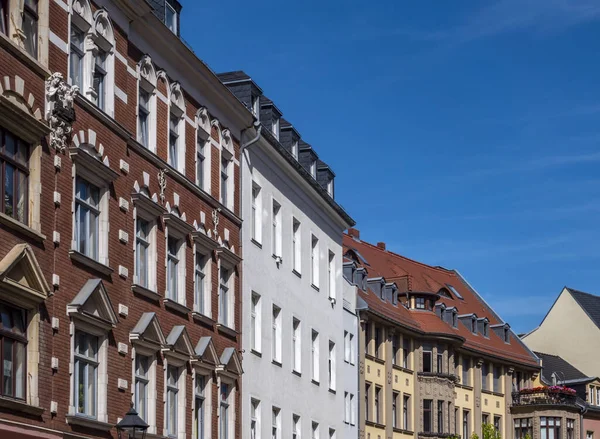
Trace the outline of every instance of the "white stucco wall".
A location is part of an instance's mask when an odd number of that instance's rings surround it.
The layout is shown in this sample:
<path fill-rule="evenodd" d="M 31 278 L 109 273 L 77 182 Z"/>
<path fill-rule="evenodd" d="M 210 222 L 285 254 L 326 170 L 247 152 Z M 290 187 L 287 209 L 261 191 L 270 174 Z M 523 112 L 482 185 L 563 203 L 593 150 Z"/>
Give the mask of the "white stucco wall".
<path fill-rule="evenodd" d="M 344 433 L 342 437 L 345 439 L 353 438 L 354 439 L 358 438 L 358 407 L 360 399 L 358 392 L 358 320 L 356 313 L 356 301 L 357 289 L 355 285 L 351 284 L 344 278 L 342 281 L 343 285 L 343 299 L 344 311 L 343 320 L 344 330 L 353 335 L 352 357 L 350 362 L 344 361 L 342 373 L 344 392 L 354 395 L 354 404 L 351 408 L 351 420 L 348 422 L 344 422 Z"/>
<path fill-rule="evenodd" d="M 244 439 L 250 439 L 250 402 L 252 397 L 260 401 L 259 430 L 257 437 L 271 438 L 272 418 L 272 406 L 280 408 L 280 438 L 292 438 L 292 415 L 301 416 L 301 437 L 309 438 L 313 421 L 319 423 L 320 439 L 329 439 L 329 428 L 334 428 L 338 439 L 343 437 L 344 385 L 342 381 L 344 360 L 344 313 L 342 301 L 342 232 L 344 228 L 339 219 L 334 220 L 319 203 L 317 193 L 303 183 L 302 178 L 262 139 L 245 151 L 242 163 L 243 273 L 242 304 L 243 308 L 242 341 L 244 352 L 243 358 L 242 435 Z M 261 356 L 251 352 L 251 299 L 253 291 L 260 295 L 261 332 Z M 282 241 L 282 263 L 278 266 L 272 255 L 272 198 L 281 205 Z M 282 339 L 281 366 L 272 363 L 272 304 L 281 308 Z M 262 229 L 261 247 L 252 241 L 252 181 L 260 186 Z M 292 372 L 292 321 L 294 317 L 301 321 L 301 377 Z M 292 271 L 292 217 L 301 222 L 301 277 Z M 311 329 L 319 331 L 320 385 L 311 382 Z M 319 239 L 320 262 L 319 291 L 311 286 L 311 234 Z M 337 302 L 332 306 L 327 289 L 327 261 L 329 250 L 335 254 L 336 292 Z M 328 389 L 328 353 L 330 340 L 336 344 L 336 393 Z"/>

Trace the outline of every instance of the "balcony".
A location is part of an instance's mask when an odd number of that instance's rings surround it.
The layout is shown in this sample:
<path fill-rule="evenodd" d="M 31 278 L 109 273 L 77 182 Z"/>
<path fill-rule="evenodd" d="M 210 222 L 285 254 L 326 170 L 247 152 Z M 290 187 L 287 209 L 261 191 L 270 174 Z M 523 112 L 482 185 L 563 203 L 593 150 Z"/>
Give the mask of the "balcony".
<path fill-rule="evenodd" d="M 562 405 L 575 406 L 577 398 L 576 392 L 572 389 L 558 386 L 551 386 L 547 387 L 538 387 L 530 389 L 523 389 L 517 392 L 512 393 L 512 406 L 556 405 Z"/>

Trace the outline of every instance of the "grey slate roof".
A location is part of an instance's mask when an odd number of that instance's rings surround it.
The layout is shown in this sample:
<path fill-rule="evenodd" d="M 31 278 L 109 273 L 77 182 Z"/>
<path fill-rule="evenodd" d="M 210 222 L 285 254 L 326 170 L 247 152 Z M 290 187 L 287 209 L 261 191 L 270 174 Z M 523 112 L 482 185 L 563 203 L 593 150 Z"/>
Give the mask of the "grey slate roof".
<path fill-rule="evenodd" d="M 250 80 L 251 78 L 245 72 L 241 71 L 233 71 L 231 72 L 226 72 L 217 74 L 217 76 L 222 82 L 226 83 L 232 81 Z"/>
<path fill-rule="evenodd" d="M 228 364 L 231 358 L 235 351 L 236 350 L 232 347 L 228 347 L 223 350 L 223 351 L 221 355 L 220 362 L 221 364 L 226 365 Z"/>
<path fill-rule="evenodd" d="M 584 373 L 580 371 L 561 357 L 556 355 L 534 352 L 542 361 L 542 378 L 545 383 L 552 384 L 552 374 L 556 372 L 558 381 L 578 380 L 588 378 Z"/>
<path fill-rule="evenodd" d="M 135 326 L 131 331 L 131 333 L 136 334 L 143 335 L 146 330 L 151 322 L 155 315 L 155 313 L 153 312 L 144 312 L 138 321 Z"/>
<path fill-rule="evenodd" d="M 583 310 L 587 313 L 591 320 L 600 328 L 600 296 L 597 296 L 567 287 L 566 288 L 573 297 L 579 304 Z"/>

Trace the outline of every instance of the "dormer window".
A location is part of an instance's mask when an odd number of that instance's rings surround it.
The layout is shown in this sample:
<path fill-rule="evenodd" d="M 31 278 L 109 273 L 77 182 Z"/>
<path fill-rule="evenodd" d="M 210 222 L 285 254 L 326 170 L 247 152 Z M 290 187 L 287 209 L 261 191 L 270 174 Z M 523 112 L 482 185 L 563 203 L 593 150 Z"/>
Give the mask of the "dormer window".
<path fill-rule="evenodd" d="M 280 120 L 279 118 L 275 118 L 272 125 L 272 131 L 275 137 L 279 140 L 280 136 Z"/>
<path fill-rule="evenodd" d="M 455 328 L 457 328 L 458 324 L 458 313 L 455 311 L 453 311 L 452 314 L 452 326 Z"/>
<path fill-rule="evenodd" d="M 483 333 L 484 337 L 488 337 L 489 335 L 489 323 L 486 321 L 484 321 L 483 324 Z"/>
<path fill-rule="evenodd" d="M 252 99 L 252 110 L 251 108 L 252 113 L 256 118 L 259 122 L 260 118 L 260 103 L 259 96 L 253 96 Z"/>
<path fill-rule="evenodd" d="M 418 309 L 425 309 L 425 298 L 421 297 L 417 297 L 415 300 L 415 308 Z"/>
<path fill-rule="evenodd" d="M 292 144 L 292 147 L 291 151 L 293 156 L 297 159 L 298 159 L 298 141 L 296 141 Z"/>
<path fill-rule="evenodd" d="M 510 342 L 509 329 L 510 328 L 506 327 L 504 329 L 504 341 L 505 343 L 509 343 Z"/>
<path fill-rule="evenodd" d="M 165 4 L 165 23 L 168 28 L 174 33 L 177 34 L 177 12 L 174 7 L 167 2 Z"/>
<path fill-rule="evenodd" d="M 327 191 L 330 196 L 333 197 L 334 193 L 334 181 L 332 178 L 327 184 Z"/>
<path fill-rule="evenodd" d="M 310 165 L 310 173 L 313 178 L 316 178 L 316 161 L 312 161 Z"/>
<path fill-rule="evenodd" d="M 476 334 L 477 330 L 476 317 L 474 316 L 471 321 L 471 332 L 474 334 Z"/>

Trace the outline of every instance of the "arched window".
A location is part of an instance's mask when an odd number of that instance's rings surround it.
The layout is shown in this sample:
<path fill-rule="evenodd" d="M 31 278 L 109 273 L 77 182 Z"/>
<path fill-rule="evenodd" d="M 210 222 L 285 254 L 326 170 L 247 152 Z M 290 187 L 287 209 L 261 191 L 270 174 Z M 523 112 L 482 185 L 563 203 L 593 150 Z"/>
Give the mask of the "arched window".
<path fill-rule="evenodd" d="M 169 108 L 169 116 L 168 163 L 174 168 L 185 175 L 185 103 L 179 82 L 175 82 L 170 85 Z"/>
<path fill-rule="evenodd" d="M 207 108 L 203 107 L 196 112 L 196 122 L 197 126 L 196 135 L 196 184 L 206 192 L 210 193 L 211 183 L 211 144 L 210 139 L 211 127 Z"/>
<path fill-rule="evenodd" d="M 138 99 L 138 108 L 137 139 L 143 146 L 156 153 L 156 129 L 157 125 L 156 108 L 156 93 L 157 77 L 155 68 L 150 57 L 146 54 L 138 64 L 139 76 Z"/>
<path fill-rule="evenodd" d="M 71 5 L 70 16 L 70 28 L 69 45 L 70 49 L 69 64 L 69 83 L 79 86 L 81 94 L 110 116 L 114 116 L 114 60 L 115 42 L 113 29 L 107 11 L 103 9 L 98 10 L 92 15 L 88 0 L 74 0 Z"/>

